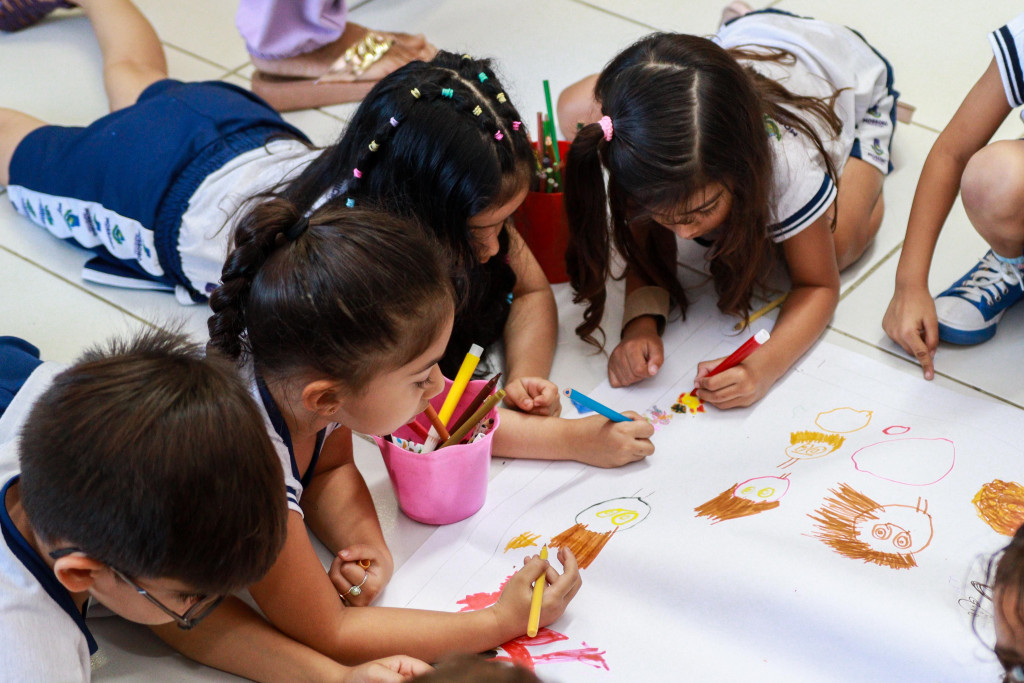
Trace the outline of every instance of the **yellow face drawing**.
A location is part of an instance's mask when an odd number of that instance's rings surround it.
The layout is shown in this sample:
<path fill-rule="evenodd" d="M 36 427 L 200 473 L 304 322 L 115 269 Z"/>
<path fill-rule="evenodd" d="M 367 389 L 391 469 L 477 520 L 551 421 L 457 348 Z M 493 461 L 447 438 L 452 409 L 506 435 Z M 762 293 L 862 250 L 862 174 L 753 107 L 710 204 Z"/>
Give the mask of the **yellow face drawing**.
<path fill-rule="evenodd" d="M 789 483 L 788 478 L 767 476 L 748 480 L 738 485 L 732 493 L 735 497 L 757 503 L 765 503 L 778 501 L 788 491 Z"/>
<path fill-rule="evenodd" d="M 585 509 L 577 515 L 575 521 L 579 524 L 587 525 L 587 530 L 598 533 L 603 533 L 628 529 L 646 518 L 650 511 L 650 507 L 643 500 L 633 497 L 623 497 L 602 502 Z"/>
<path fill-rule="evenodd" d="M 914 554 L 929 546 L 933 532 L 931 517 L 924 511 L 913 506 L 901 505 L 889 505 L 880 507 L 858 516 L 854 521 L 855 537 L 873 550 L 884 553 Z"/>

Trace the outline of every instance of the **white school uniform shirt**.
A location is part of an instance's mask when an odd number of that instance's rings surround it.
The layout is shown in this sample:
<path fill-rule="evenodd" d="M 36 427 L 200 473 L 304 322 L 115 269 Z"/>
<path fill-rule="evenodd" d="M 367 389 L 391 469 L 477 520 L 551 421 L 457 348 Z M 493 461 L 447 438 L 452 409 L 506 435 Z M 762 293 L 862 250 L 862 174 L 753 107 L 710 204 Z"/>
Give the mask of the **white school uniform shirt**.
<path fill-rule="evenodd" d="M 837 137 L 814 116 L 804 112 L 794 112 L 815 128 L 839 176 L 856 143 L 860 158 L 888 174 L 889 168 L 889 147 L 895 115 L 895 94 L 891 89 L 891 71 L 887 63 L 857 34 L 845 27 L 768 10 L 747 15 L 724 26 L 713 40 L 724 48 L 763 46 L 784 49 L 796 57 L 795 63 L 740 61 L 766 77 L 778 82 L 795 94 L 829 99 L 837 89 L 844 89 L 835 102 L 835 112 L 843 125 Z M 770 238 L 777 243 L 793 237 L 823 215 L 836 198 L 838 188 L 827 173 L 826 164 L 812 141 L 801 133 L 772 121 L 766 121 L 773 157 L 773 184 Z"/>
<path fill-rule="evenodd" d="M 989 34 L 989 41 L 1000 74 L 1007 100 L 1012 109 L 1024 105 L 1024 12 L 1003 26 Z M 1021 115 L 1024 120 L 1024 110 Z"/>
<path fill-rule="evenodd" d="M 304 488 L 309 482 L 315 469 L 324 441 L 339 425 L 333 423 L 319 433 L 312 458 L 305 472 L 300 472 L 294 456 L 290 434 L 280 410 L 263 382 L 257 379 L 252 363 L 246 361 L 241 367 L 241 372 L 259 409 L 272 444 L 282 466 L 284 480 L 287 496 L 288 508 L 297 512 L 304 517 L 300 502 Z"/>
<path fill-rule="evenodd" d="M 98 647 L 69 593 L 57 580 L 51 569 L 28 545 L 24 538 L 13 525 L 4 505 L 0 505 L 0 529 L 2 533 L 0 544 L 0 681 L 52 683 L 70 681 L 89 681 Z M 30 376 L 0 419 L 0 485 L 5 487 L 19 473 L 18 456 L 18 433 L 33 403 L 52 382 L 54 376 L 65 368 L 61 364 L 47 362 L 38 367 Z"/>
<path fill-rule="evenodd" d="M 177 243 L 182 270 L 197 291 L 208 294 L 212 286 L 220 282 L 224 263 L 232 246 L 230 239 L 239 218 L 248 208 L 247 199 L 297 177 L 323 150 L 311 149 L 300 141 L 293 139 L 278 139 L 238 156 L 207 176 L 193 194 L 182 217 Z M 180 303 L 189 304 L 191 300 L 179 297 Z"/>

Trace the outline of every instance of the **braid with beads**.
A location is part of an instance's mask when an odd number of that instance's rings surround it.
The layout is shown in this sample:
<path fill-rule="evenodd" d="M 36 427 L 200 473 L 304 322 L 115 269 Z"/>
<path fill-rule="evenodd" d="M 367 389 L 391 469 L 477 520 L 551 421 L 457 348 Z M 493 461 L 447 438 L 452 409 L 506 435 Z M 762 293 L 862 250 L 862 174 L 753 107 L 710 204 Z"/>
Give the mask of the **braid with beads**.
<path fill-rule="evenodd" d="M 511 305 L 515 276 L 508 262 L 509 238 L 506 230 L 501 232 L 499 253 L 484 263 L 477 258 L 469 219 L 476 215 L 506 205 L 528 187 L 535 160 L 524 125 L 487 61 L 441 51 L 431 62 L 410 62 L 380 81 L 363 102 L 340 139 L 317 158 L 281 192 L 297 206 L 307 211 L 324 203 L 376 208 L 413 218 L 437 240 L 449 262 L 458 308 L 455 330 L 441 369 L 451 375 L 472 343 L 486 346 L 500 339 Z"/>

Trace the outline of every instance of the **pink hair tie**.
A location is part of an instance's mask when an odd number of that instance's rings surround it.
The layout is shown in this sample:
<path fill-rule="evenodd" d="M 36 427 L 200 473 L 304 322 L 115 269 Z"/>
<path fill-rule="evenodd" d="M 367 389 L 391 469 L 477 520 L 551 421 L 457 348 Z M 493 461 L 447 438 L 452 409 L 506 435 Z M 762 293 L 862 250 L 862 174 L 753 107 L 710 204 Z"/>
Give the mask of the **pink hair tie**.
<path fill-rule="evenodd" d="M 497 130 L 494 135 L 494 138 L 498 141 L 502 140 L 504 136 L 501 130 Z"/>
<path fill-rule="evenodd" d="M 603 116 L 598 122 L 604 134 L 604 141 L 611 141 L 613 137 L 613 126 L 612 119 L 608 116 Z"/>
<path fill-rule="evenodd" d="M 354 177 L 358 179 L 362 177 L 362 172 L 357 168 L 353 168 L 353 173 Z"/>
<path fill-rule="evenodd" d="M 521 121 L 514 121 L 513 120 L 512 125 L 514 131 L 518 131 L 519 130 L 521 125 L 522 125 Z"/>

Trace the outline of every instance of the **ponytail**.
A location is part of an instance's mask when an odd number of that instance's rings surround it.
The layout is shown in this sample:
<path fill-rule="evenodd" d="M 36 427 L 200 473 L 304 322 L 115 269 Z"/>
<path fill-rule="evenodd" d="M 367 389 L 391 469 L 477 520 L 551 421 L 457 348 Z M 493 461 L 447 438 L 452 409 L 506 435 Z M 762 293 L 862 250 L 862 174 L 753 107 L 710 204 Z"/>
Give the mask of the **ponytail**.
<path fill-rule="evenodd" d="M 609 220 L 607 208 L 608 203 L 602 169 L 600 147 L 605 144 L 603 131 L 596 122 L 581 128 L 569 150 L 565 167 L 565 205 L 569 226 L 569 239 L 566 254 L 566 270 L 574 292 L 574 303 L 587 302 L 582 323 L 576 327 L 576 334 L 589 343 L 599 346 L 604 346 L 594 338 L 593 332 L 600 328 L 607 296 L 605 284 L 609 273 Z"/>

